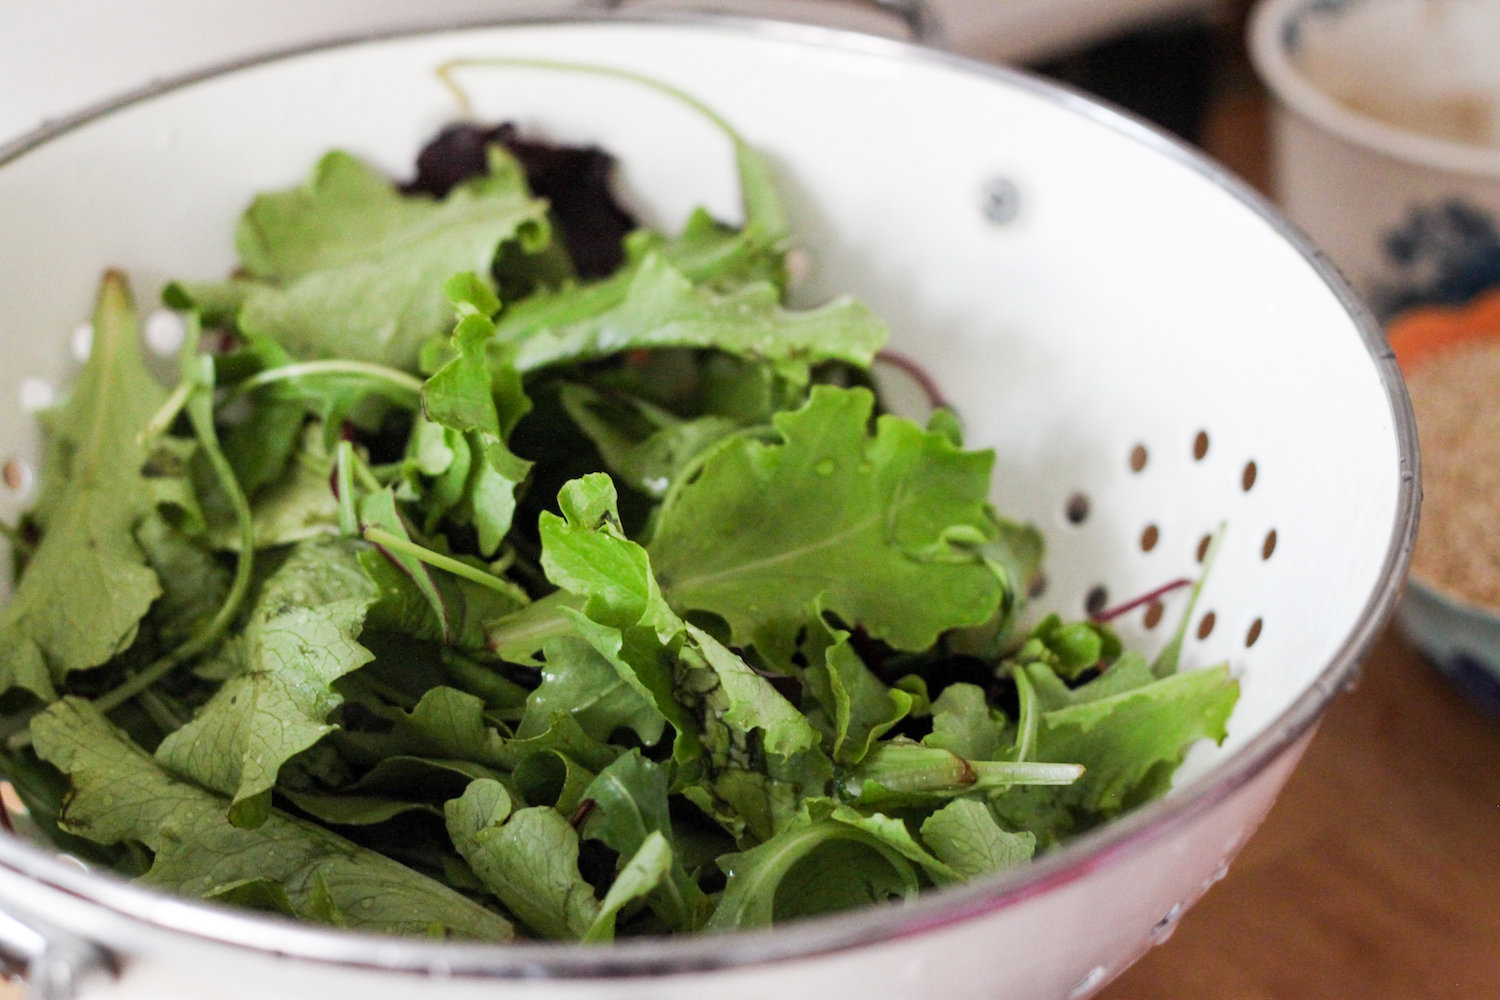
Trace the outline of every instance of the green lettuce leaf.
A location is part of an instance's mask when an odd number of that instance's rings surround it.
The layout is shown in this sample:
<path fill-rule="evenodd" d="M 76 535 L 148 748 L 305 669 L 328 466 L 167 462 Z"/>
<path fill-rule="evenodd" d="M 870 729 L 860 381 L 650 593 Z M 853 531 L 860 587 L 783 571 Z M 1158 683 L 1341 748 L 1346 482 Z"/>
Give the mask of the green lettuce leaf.
<path fill-rule="evenodd" d="M 158 759 L 166 766 L 210 789 L 233 797 L 229 817 L 236 826 L 255 827 L 269 817 L 271 792 L 283 763 L 314 744 L 334 728 L 327 718 L 343 700 L 332 684 L 373 658 L 357 639 L 375 592 L 350 545 L 309 543 L 299 547 L 266 582 L 243 630 L 220 654 L 234 659 L 237 669 L 191 722 L 169 735 L 157 750 Z"/>
<path fill-rule="evenodd" d="M 873 437 L 867 432 L 874 401 L 869 391 L 819 386 L 803 409 L 778 414 L 774 423 L 783 440 L 775 445 L 740 439 L 714 451 L 695 478 L 662 505 L 648 549 L 661 586 L 676 609 L 714 612 L 730 624 L 735 642 L 753 645 L 777 664 L 788 661 L 813 603 L 901 649 L 925 650 L 944 630 L 988 621 L 1000 607 L 1004 586 L 977 549 L 996 532 L 987 502 L 991 454 L 961 452 L 944 436 L 895 418 L 880 417 Z"/>
<path fill-rule="evenodd" d="M 600 914 L 600 903 L 578 870 L 579 838 L 567 819 L 550 806 L 530 807 L 513 811 L 509 796 L 498 782 L 479 780 L 446 806 L 448 832 L 456 848 L 489 890 L 534 934 L 550 940 L 582 940 Z"/>
<path fill-rule="evenodd" d="M 669 807 L 669 779 L 666 771 L 634 751 L 623 756 L 599 773 L 583 794 L 596 805 L 582 830 L 586 837 L 601 841 L 624 858 L 630 857 L 643 849 L 650 838 L 663 835 L 670 844 L 674 839 Z M 672 857 L 664 881 L 647 896 L 648 903 L 668 928 L 681 931 L 696 929 L 704 923 L 711 909 L 710 901 L 677 858 Z"/>
<path fill-rule="evenodd" d="M 729 881 L 707 926 L 711 930 L 747 929 L 769 925 L 775 921 L 907 897 L 919 891 L 923 883 L 909 860 L 881 837 L 854 825 L 830 817 L 816 818 L 804 810 L 799 820 L 753 848 L 721 857 L 718 862 Z"/>
<path fill-rule="evenodd" d="M 292 912 L 306 920 L 326 919 L 331 908 L 343 914 L 350 928 L 393 934 L 446 935 L 490 941 L 509 941 L 515 933 L 506 919 L 440 884 L 374 852 L 362 848 L 318 826 L 273 811 L 259 830 L 244 830 L 227 822 L 228 801 L 176 778 L 110 724 L 91 704 L 69 697 L 51 707 L 31 723 L 38 753 L 72 778 L 73 791 L 64 808 L 61 822 L 74 834 L 102 843 L 141 842 L 156 854 L 143 883 L 193 897 L 212 897 L 248 880 L 264 880 L 278 886 Z"/>
<path fill-rule="evenodd" d="M 450 340 L 454 355 L 423 384 L 421 399 L 426 420 L 451 432 L 447 442 L 454 458 L 438 473 L 436 505 L 429 513 L 428 530 L 434 528 L 436 519 L 453 510 L 462 515 L 462 522 L 475 526 L 481 556 L 493 556 L 509 529 L 515 509 L 515 492 L 530 470 L 532 464 L 513 454 L 504 439 L 531 407 L 512 365 L 498 364 L 493 371 L 484 347 L 494 334 L 494 326 L 485 311 L 494 301 L 483 296 L 484 284 L 473 274 L 460 274 L 446 285 L 461 317 Z"/>
<path fill-rule="evenodd" d="M 673 857 L 668 839 L 659 832 L 652 832 L 623 866 L 610 886 L 595 918 L 582 939 L 587 942 L 605 942 L 613 940 L 617 915 L 628 905 L 650 894 L 663 883 L 672 869 Z"/>
<path fill-rule="evenodd" d="M 1192 746 L 1202 740 L 1222 741 L 1227 733 L 1227 720 L 1237 700 L 1239 687 L 1225 666 L 1186 671 L 1133 690 L 1043 713 L 1038 740 L 1037 760 L 1078 762 L 1086 768 L 1083 778 L 1059 794 L 1067 803 L 1108 817 L 1165 792 L 1171 775 Z"/>
<path fill-rule="evenodd" d="M 162 590 L 136 538 L 136 529 L 156 505 L 155 496 L 142 473 L 152 450 L 139 434 L 167 396 L 145 367 L 138 343 L 136 315 L 124 278 L 112 271 L 103 282 L 94 316 L 92 352 L 60 410 L 50 422 L 52 457 L 43 476 L 37 517 L 44 533 L 0 619 L 0 693 L 19 687 L 45 701 L 56 697 L 56 688 L 70 673 L 102 665 L 133 643 L 141 620 Z"/>
<path fill-rule="evenodd" d="M 931 814 L 921 825 L 922 840 L 933 854 L 963 878 L 972 878 L 1029 860 L 1035 851 L 1036 838 L 1028 832 L 1015 833 L 1003 829 L 985 803 L 968 798 L 954 800 Z"/>
<path fill-rule="evenodd" d="M 441 202 L 402 196 L 386 178 L 346 153 L 328 153 L 302 187 L 259 196 L 241 219 L 236 242 L 245 269 L 258 282 L 245 292 L 238 323 L 251 335 L 269 337 L 299 356 L 352 358 L 413 370 L 423 341 L 443 332 L 449 314 L 443 284 L 455 272 L 487 273 L 501 244 L 513 240 L 537 249 L 549 240 L 545 202 L 531 198 L 518 165 L 496 150 L 488 175 L 460 186 Z"/>
<path fill-rule="evenodd" d="M 793 383 L 806 383 L 811 364 L 830 359 L 867 367 L 887 337 L 885 327 L 862 305 L 846 297 L 802 313 L 782 309 L 779 289 L 768 283 L 753 283 L 724 294 L 699 286 L 661 255 L 648 255 L 634 274 L 622 302 L 607 311 L 557 327 L 536 329 L 517 342 L 515 368 L 524 373 L 562 364 L 575 364 L 630 350 L 667 347 L 714 348 L 768 364 Z"/>

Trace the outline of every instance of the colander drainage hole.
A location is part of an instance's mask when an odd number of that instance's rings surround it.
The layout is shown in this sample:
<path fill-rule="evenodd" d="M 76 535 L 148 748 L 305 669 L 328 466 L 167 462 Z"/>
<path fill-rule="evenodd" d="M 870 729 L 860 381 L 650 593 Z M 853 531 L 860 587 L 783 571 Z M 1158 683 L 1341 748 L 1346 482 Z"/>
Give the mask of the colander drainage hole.
<path fill-rule="evenodd" d="M 85 322 L 78 325 L 72 332 L 70 339 L 70 349 L 75 359 L 80 362 L 86 362 L 91 354 L 94 331 L 91 323 Z"/>
<path fill-rule="evenodd" d="M 1158 527 L 1154 524 L 1149 524 L 1142 532 L 1140 539 L 1140 547 L 1143 552 L 1151 552 L 1156 546 L 1159 540 L 1160 534 Z"/>
<path fill-rule="evenodd" d="M 147 318 L 144 325 L 144 338 L 148 347 L 159 356 L 168 356 L 176 354 L 186 340 L 186 323 L 183 317 L 175 311 L 160 309 L 152 312 Z"/>
<path fill-rule="evenodd" d="M 1192 453 L 1195 460 L 1200 461 L 1205 458 L 1209 450 L 1209 437 L 1207 431 L 1201 430 L 1196 435 L 1194 440 Z"/>
<path fill-rule="evenodd" d="M 1262 546 L 1261 553 L 1263 560 L 1269 560 L 1276 549 L 1277 543 L 1277 533 L 1275 529 L 1271 529 L 1266 535 Z"/>
<path fill-rule="evenodd" d="M 1255 484 L 1257 476 L 1257 466 L 1255 461 L 1253 460 L 1247 462 L 1243 469 L 1241 477 L 1241 484 L 1243 491 L 1249 492 Z"/>
<path fill-rule="evenodd" d="M 1253 647 L 1260 637 L 1263 627 L 1263 620 L 1258 617 L 1250 624 L 1245 640 L 1245 644 L 1246 648 Z"/>
<path fill-rule="evenodd" d="M 1147 464 L 1148 460 L 1148 451 L 1144 444 L 1137 444 L 1132 448 L 1129 458 L 1129 467 L 1132 472 L 1139 473 L 1143 471 Z"/>
<path fill-rule="evenodd" d="M 1108 590 L 1101 584 L 1097 584 L 1086 593 L 1084 604 L 1085 610 L 1090 616 L 1103 611 L 1108 601 Z"/>
<path fill-rule="evenodd" d="M 1204 534 L 1199 542 L 1196 551 L 1196 561 L 1201 564 L 1205 562 L 1213 539 L 1212 534 Z"/>
<path fill-rule="evenodd" d="M 55 392 L 51 384 L 44 379 L 34 376 L 28 376 L 21 381 L 18 390 L 18 399 L 21 409 L 27 413 L 35 413 L 50 408 L 55 400 Z"/>
<path fill-rule="evenodd" d="M 1091 504 L 1087 495 L 1081 492 L 1075 492 L 1067 500 L 1064 509 L 1065 516 L 1069 523 L 1076 525 L 1082 524 L 1089 516 Z"/>
<path fill-rule="evenodd" d="M 1200 621 L 1196 631 L 1196 636 L 1201 640 L 1207 639 L 1213 631 L 1216 621 L 1216 613 L 1210 610 L 1204 614 Z"/>
<path fill-rule="evenodd" d="M 13 491 L 24 495 L 29 492 L 34 480 L 34 475 L 31 465 L 27 461 L 13 457 L 5 462 L 3 466 L 3 480 L 6 487 Z"/>
<path fill-rule="evenodd" d="M 1153 601 L 1146 609 L 1144 616 L 1144 624 L 1147 629 L 1155 629 L 1161 622 L 1165 613 L 1165 607 L 1163 603 L 1159 601 Z"/>

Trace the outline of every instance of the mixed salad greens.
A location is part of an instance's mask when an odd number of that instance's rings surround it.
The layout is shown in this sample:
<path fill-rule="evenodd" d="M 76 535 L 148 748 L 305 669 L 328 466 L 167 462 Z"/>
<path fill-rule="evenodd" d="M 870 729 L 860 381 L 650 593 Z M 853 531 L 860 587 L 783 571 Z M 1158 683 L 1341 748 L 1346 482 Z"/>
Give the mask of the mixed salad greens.
<path fill-rule="evenodd" d="M 730 227 L 699 211 L 676 236 L 637 228 L 608 196 L 605 154 L 525 142 L 511 130 L 455 126 L 432 142 L 404 190 L 345 152 L 325 155 L 303 186 L 256 197 L 236 231 L 241 269 L 228 281 L 173 284 L 164 297 L 188 322 L 175 388 L 149 374 L 124 276 L 106 275 L 95 312 L 92 354 L 63 404 L 48 417 L 49 451 L 35 507 L 13 534 L 19 583 L 0 617 L 1 769 L 27 806 L 26 822 L 76 856 L 163 889 L 333 925 L 399 934 L 599 941 L 622 935 L 744 928 L 896 898 L 1012 866 L 1160 793 L 1194 742 L 1221 738 L 1238 689 L 1224 667 L 1177 673 L 1175 644 L 1152 664 L 1095 621 L 1016 623 L 1042 552 L 1036 531 L 1000 518 L 988 503 L 992 454 L 964 449 L 956 417 L 941 408 L 924 425 L 884 412 L 870 373 L 886 334 L 875 316 L 849 298 L 800 312 L 784 305 L 789 231 L 764 161 L 735 135 L 746 221 Z"/>

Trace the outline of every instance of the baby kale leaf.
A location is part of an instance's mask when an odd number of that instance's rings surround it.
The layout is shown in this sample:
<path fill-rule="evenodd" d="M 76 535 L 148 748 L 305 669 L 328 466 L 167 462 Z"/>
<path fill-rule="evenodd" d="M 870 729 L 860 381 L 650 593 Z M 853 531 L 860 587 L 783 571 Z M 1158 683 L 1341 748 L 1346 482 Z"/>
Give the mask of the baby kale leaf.
<path fill-rule="evenodd" d="M 493 941 L 508 941 L 515 935 L 510 922 L 447 887 L 377 853 L 362 848 L 317 825 L 273 811 L 257 830 L 245 830 L 227 821 L 228 800 L 175 777 L 106 720 L 90 703 L 67 697 L 32 722 L 38 754 L 72 777 L 73 789 L 60 818 L 65 830 L 103 844 L 140 842 L 156 853 L 143 883 L 193 897 L 210 897 L 250 880 L 264 880 L 279 887 L 291 911 L 304 919 L 319 920 L 337 912 L 351 928 L 407 935 L 447 935 Z"/>
<path fill-rule="evenodd" d="M 139 435 L 167 395 L 145 368 L 139 346 L 135 311 L 123 277 L 111 271 L 103 283 L 94 317 L 92 353 L 58 414 L 51 422 L 51 456 L 37 513 L 43 534 L 11 601 L 0 614 L 0 692 L 19 687 L 46 701 L 68 674 L 103 664 L 132 644 L 141 620 L 162 590 L 134 534 L 158 502 L 144 472 L 153 446 Z"/>

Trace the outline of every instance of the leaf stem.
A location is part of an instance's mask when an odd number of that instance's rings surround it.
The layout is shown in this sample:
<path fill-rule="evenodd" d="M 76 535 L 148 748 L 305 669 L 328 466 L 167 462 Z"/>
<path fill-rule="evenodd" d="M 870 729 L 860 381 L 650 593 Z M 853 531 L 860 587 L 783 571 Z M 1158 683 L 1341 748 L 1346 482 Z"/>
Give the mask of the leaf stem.
<path fill-rule="evenodd" d="M 339 442 L 336 452 L 335 469 L 340 529 L 347 538 L 359 535 L 359 524 L 354 499 L 353 468 L 356 459 L 351 442 L 344 440 Z"/>
<path fill-rule="evenodd" d="M 191 394 L 184 408 L 197 438 L 235 513 L 240 539 L 236 570 L 228 593 L 216 614 L 197 634 L 111 691 L 94 700 L 94 704 L 102 712 L 109 712 L 151 686 L 180 664 L 197 656 L 217 643 L 236 617 L 249 590 L 254 562 L 255 538 L 249 502 L 220 446 L 212 415 L 212 388 L 211 359 L 204 358 L 195 393 Z"/>
<path fill-rule="evenodd" d="M 372 526 L 366 526 L 362 533 L 365 539 L 380 547 L 399 554 L 407 556 L 518 600 L 527 600 L 524 594 L 512 583 L 454 558 L 441 554 L 386 530 Z"/>
<path fill-rule="evenodd" d="M 170 733 L 181 727 L 186 720 L 178 716 L 166 702 L 156 691 L 149 689 L 141 692 L 139 699 L 141 706 L 164 733 Z"/>
<path fill-rule="evenodd" d="M 1017 687 L 1019 705 L 1015 754 L 1015 763 L 1027 762 L 1033 756 L 1039 724 L 1039 706 L 1034 687 L 1023 665 L 1022 666 L 1012 671 L 1011 675 Z"/>
<path fill-rule="evenodd" d="M 501 618 L 486 627 L 486 642 L 489 648 L 502 659 L 513 662 L 525 662 L 550 639 L 567 634 L 572 625 L 564 610 L 579 610 L 583 604 L 583 599 L 567 591 L 557 590 L 532 602 L 528 606 Z"/>
<path fill-rule="evenodd" d="M 191 381 L 185 379 L 180 381 L 157 411 L 138 435 L 138 441 L 143 443 L 164 434 L 187 404 L 197 386 Z"/>
<path fill-rule="evenodd" d="M 473 115 L 473 105 L 468 94 L 454 79 L 455 71 L 467 68 L 524 68 L 602 76 L 624 81 L 648 88 L 669 97 L 700 115 L 725 135 L 733 146 L 745 216 L 742 232 L 760 244 L 770 246 L 785 242 L 789 227 L 767 162 L 725 118 L 694 96 L 658 79 L 623 69 L 601 65 L 537 59 L 494 57 L 457 59 L 441 64 L 435 71 L 442 84 L 452 93 L 465 114 Z"/>
<path fill-rule="evenodd" d="M 1177 628 L 1169 641 L 1152 664 L 1152 672 L 1157 678 L 1165 677 L 1177 672 L 1182 650 L 1190 623 L 1205 583 L 1215 561 L 1227 528 L 1227 523 L 1221 522 L 1212 539 L 1202 562 L 1202 571 L 1194 583 Z"/>
<path fill-rule="evenodd" d="M 422 380 L 403 371 L 374 363 L 351 360 L 317 360 L 289 364 L 263 370 L 236 384 L 231 391 L 237 394 L 248 393 L 277 382 L 317 376 L 345 376 L 366 378 L 385 383 L 405 395 L 420 397 Z"/>
<path fill-rule="evenodd" d="M 442 63 L 435 71 L 441 82 L 454 96 L 465 114 L 473 114 L 473 105 L 467 93 L 454 79 L 454 71 L 468 68 L 511 68 L 536 69 L 603 76 L 634 83 L 665 94 L 697 112 L 721 131 L 738 146 L 746 145 L 743 139 L 730 123 L 711 108 L 690 94 L 662 81 L 624 69 L 600 65 L 554 60 L 523 58 L 490 57 L 486 58 L 461 58 Z"/>
<path fill-rule="evenodd" d="M 1015 784 L 1038 785 L 1070 785 L 1085 773 L 1083 765 L 1062 763 L 986 761 L 970 761 L 976 780 L 969 788 L 973 790 L 984 789 L 1003 789 Z"/>

